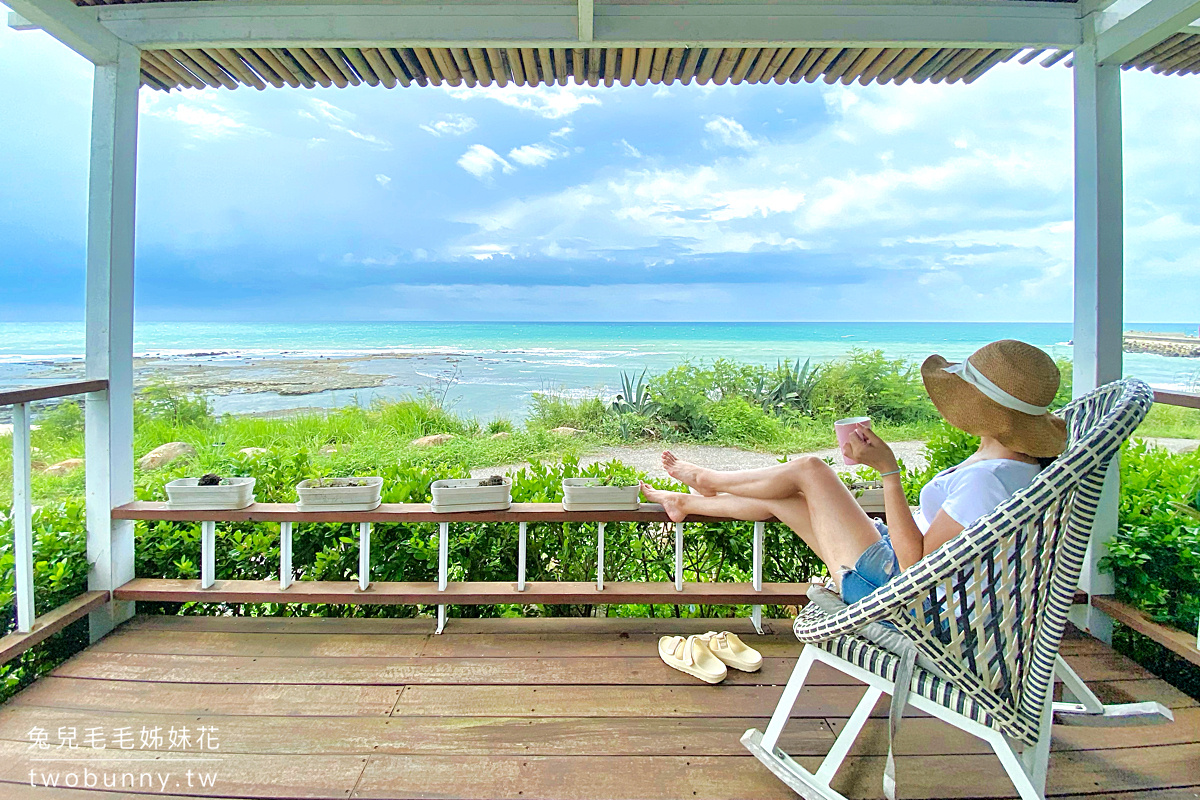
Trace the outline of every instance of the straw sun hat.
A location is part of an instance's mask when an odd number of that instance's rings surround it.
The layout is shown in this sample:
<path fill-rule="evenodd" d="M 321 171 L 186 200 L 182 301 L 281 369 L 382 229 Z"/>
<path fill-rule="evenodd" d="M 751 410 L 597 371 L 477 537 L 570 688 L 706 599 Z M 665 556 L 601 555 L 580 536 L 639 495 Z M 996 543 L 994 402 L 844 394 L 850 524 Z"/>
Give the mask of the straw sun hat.
<path fill-rule="evenodd" d="M 931 355 L 920 367 L 924 384 L 936 408 L 951 425 L 974 435 L 991 436 L 1007 447 L 1033 457 L 1055 457 L 1065 449 L 1067 434 L 1065 420 L 1047 411 L 1060 385 L 1060 372 L 1051 357 L 1037 347 L 1015 340 L 1000 340 L 982 347 L 961 363 L 952 364 L 939 355 Z"/>

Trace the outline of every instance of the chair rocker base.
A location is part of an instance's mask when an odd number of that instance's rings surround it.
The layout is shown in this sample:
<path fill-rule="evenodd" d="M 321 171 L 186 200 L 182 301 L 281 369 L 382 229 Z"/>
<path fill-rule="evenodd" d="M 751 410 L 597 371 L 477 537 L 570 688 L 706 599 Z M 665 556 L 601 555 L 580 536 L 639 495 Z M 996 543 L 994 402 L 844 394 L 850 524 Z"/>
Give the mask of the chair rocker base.
<path fill-rule="evenodd" d="M 816 779 L 816 776 L 806 770 L 786 753 L 777 748 L 768 749 L 764 745 L 762 732 L 756 729 L 750 729 L 745 732 L 740 741 L 751 753 L 780 779 L 805 800 L 847 800 L 844 796 Z"/>
<path fill-rule="evenodd" d="M 1167 708 L 1159 703 L 1151 701 L 1135 703 L 1104 705 L 1099 712 L 1091 711 L 1082 703 L 1071 703 L 1057 702 L 1053 704 L 1054 723 L 1073 726 L 1114 727 L 1169 723 L 1173 721 L 1173 713 Z"/>

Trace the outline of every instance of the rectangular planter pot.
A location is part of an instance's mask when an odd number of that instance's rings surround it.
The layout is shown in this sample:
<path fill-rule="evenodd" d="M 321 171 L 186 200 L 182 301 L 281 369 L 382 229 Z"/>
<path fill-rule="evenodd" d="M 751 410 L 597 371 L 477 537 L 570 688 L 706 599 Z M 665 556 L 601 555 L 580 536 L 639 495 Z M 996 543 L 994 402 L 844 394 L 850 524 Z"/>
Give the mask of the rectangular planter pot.
<path fill-rule="evenodd" d="M 296 488 L 299 497 L 298 510 L 303 512 L 310 511 L 365 511 L 377 508 L 381 501 L 382 477 L 351 477 L 345 478 L 308 479 L 299 483 Z M 363 485 L 352 485 L 359 482 Z"/>
<path fill-rule="evenodd" d="M 446 479 L 433 482 L 431 489 L 433 499 L 432 508 L 433 512 L 451 512 L 505 510 L 511 506 L 512 479 L 505 476 L 503 485 L 494 485 L 480 486 L 480 478 L 454 479 Z"/>
<path fill-rule="evenodd" d="M 850 486 L 851 490 L 855 495 L 860 506 L 868 513 L 877 513 L 881 514 L 885 512 L 884 491 L 881 481 L 857 481 Z"/>
<path fill-rule="evenodd" d="M 562 505 L 566 511 L 638 510 L 640 504 L 639 497 L 640 487 L 636 485 L 630 486 L 601 486 L 598 478 L 570 478 L 563 481 L 564 500 Z"/>
<path fill-rule="evenodd" d="M 225 479 L 228 483 L 212 486 L 198 486 L 199 477 L 175 479 L 166 484 L 169 508 L 184 510 L 229 510 L 245 508 L 255 502 L 254 493 L 255 477 L 232 477 Z"/>

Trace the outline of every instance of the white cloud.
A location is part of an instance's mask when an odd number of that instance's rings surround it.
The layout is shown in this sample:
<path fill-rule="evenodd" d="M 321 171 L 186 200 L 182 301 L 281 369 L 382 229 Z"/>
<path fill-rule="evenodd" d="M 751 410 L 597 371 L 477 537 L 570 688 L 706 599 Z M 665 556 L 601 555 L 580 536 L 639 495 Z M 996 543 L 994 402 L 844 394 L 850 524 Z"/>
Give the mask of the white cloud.
<path fill-rule="evenodd" d="M 562 138 L 572 134 L 574 128 L 569 124 L 555 130 L 550 133 L 550 136 L 554 138 Z"/>
<path fill-rule="evenodd" d="M 586 106 L 598 106 L 602 104 L 598 90 L 587 87 L 521 87 L 511 84 L 506 87 L 458 87 L 445 90 L 452 97 L 465 101 L 481 98 L 495 101 L 507 106 L 532 113 L 546 119 L 558 119 L 571 116 Z"/>
<path fill-rule="evenodd" d="M 390 183 L 392 179 L 388 176 L 384 174 L 376 174 L 374 177 L 381 187 L 386 187 Z"/>
<path fill-rule="evenodd" d="M 435 136 L 459 136 L 474 130 L 477 126 L 476 120 L 469 116 L 461 114 L 446 114 L 419 127 Z"/>
<path fill-rule="evenodd" d="M 563 157 L 568 154 L 564 149 L 545 143 L 536 143 L 513 148 L 508 154 L 509 158 L 524 166 L 532 167 L 537 166 L 542 166 L 557 158 Z"/>
<path fill-rule="evenodd" d="M 639 159 L 643 157 L 642 152 L 637 148 L 626 140 L 623 137 L 617 144 L 621 147 L 623 152 L 628 156 Z"/>
<path fill-rule="evenodd" d="M 202 95 L 198 90 L 186 90 L 175 96 L 165 96 L 159 93 L 147 91 L 140 94 L 139 101 L 140 112 L 147 116 L 170 120 L 181 124 L 191 136 L 200 139 L 218 139 L 237 134 L 264 134 L 262 130 L 248 125 L 235 117 L 233 112 L 211 96 Z"/>
<path fill-rule="evenodd" d="M 512 173 L 515 168 L 506 160 L 490 148 L 484 145 L 476 144 L 470 146 L 458 160 L 458 165 L 477 178 L 484 179 L 491 175 L 498 166 L 505 173 Z"/>
<path fill-rule="evenodd" d="M 301 109 L 298 113 L 303 118 L 327 124 L 330 129 L 343 133 L 361 141 L 378 146 L 382 149 L 391 149 L 391 143 L 381 138 L 352 128 L 347 124 L 357 118 L 355 114 L 318 98 L 307 98 L 312 112 Z"/>
<path fill-rule="evenodd" d="M 717 137 L 726 146 L 744 149 L 750 149 L 758 144 L 757 140 L 749 134 L 741 124 L 732 118 L 722 116 L 718 116 L 705 123 L 705 130 Z"/>

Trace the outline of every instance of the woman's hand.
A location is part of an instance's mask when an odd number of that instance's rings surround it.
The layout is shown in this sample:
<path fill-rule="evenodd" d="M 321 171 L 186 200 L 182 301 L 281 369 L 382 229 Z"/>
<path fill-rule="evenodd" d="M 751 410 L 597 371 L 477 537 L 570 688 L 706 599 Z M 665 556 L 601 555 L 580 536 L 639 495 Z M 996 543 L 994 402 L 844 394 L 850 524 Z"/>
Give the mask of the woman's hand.
<path fill-rule="evenodd" d="M 899 468 L 895 455 L 889 445 L 870 429 L 860 425 L 853 430 L 842 450 L 843 456 L 848 457 L 881 473 L 893 472 Z"/>

